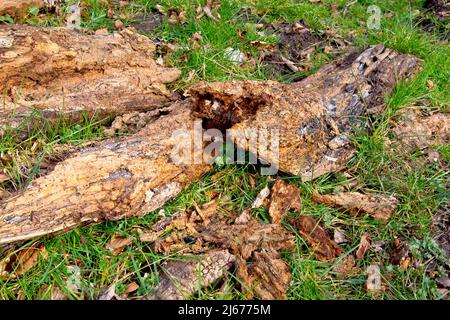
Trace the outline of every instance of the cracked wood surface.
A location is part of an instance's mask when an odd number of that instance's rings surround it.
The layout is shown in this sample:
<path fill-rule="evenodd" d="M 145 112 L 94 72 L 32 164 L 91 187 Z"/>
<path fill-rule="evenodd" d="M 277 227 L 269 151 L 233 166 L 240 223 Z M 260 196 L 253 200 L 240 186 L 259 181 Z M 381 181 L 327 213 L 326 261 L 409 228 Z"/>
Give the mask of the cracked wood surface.
<path fill-rule="evenodd" d="M 380 44 L 369 48 L 360 54 L 353 52 L 338 60 L 321 68 L 314 74 L 297 83 L 283 84 L 272 81 L 247 81 L 220 83 L 203 83 L 190 90 L 196 102 L 195 113 L 206 120 L 208 126 L 230 128 L 229 132 L 239 147 L 249 150 L 259 158 L 277 166 L 281 171 L 300 176 L 303 181 L 311 180 L 324 174 L 342 169 L 355 153 L 355 149 L 351 142 L 352 135 L 357 130 L 365 130 L 368 125 L 366 118 L 369 113 L 381 113 L 384 108 L 384 99 L 399 81 L 416 73 L 420 68 L 420 60 L 413 56 L 400 54 Z M 250 144 L 255 129 L 263 129 L 269 132 L 279 132 L 279 158 L 276 152 L 267 151 L 263 143 Z"/>
<path fill-rule="evenodd" d="M 156 46 L 149 39 L 128 29 L 111 34 L 97 34 L 91 35 L 62 28 L 40 28 L 22 25 L 0 26 L 0 91 L 2 95 L 0 102 L 0 127 L 6 125 L 15 126 L 35 109 L 41 110 L 46 118 L 60 115 L 67 119 L 72 118 L 76 120 L 84 113 L 105 115 L 110 114 L 114 115 L 135 111 L 149 111 L 171 103 L 176 97 L 164 86 L 180 77 L 180 70 L 159 66 L 152 58 Z"/>
<path fill-rule="evenodd" d="M 187 166 L 177 165 L 171 161 L 172 148 L 180 142 L 172 138 L 172 132 L 174 128 L 190 130 L 193 125 L 189 109 L 180 104 L 175 112 L 168 116 L 164 116 L 151 123 L 135 135 L 118 141 L 108 140 L 97 146 L 83 150 L 57 165 L 51 173 L 33 181 L 26 191 L 8 199 L 5 203 L 0 203 L 0 244 L 26 239 L 71 229 L 79 225 L 143 215 L 161 206 L 167 201 L 175 197 L 184 187 L 198 178 L 205 172 L 210 170 L 210 166 L 201 164 Z"/>

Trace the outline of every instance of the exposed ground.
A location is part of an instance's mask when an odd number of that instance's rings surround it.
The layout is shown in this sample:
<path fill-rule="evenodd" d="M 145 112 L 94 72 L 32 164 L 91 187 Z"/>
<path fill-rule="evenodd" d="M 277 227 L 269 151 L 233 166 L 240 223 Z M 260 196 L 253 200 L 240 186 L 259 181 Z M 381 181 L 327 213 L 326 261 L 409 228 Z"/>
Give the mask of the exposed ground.
<path fill-rule="evenodd" d="M 198 17 L 197 7 L 206 1 L 170 0 L 160 1 L 146 0 L 124 1 L 87 0 L 83 3 L 82 28 L 95 31 L 104 28 L 113 31 L 123 26 L 133 26 L 156 43 L 155 59 L 160 57 L 167 67 L 178 67 L 182 72 L 181 79 L 168 87 L 181 92 L 199 81 L 262 80 L 298 81 L 313 73 L 322 65 L 333 60 L 351 46 L 362 48 L 381 42 L 401 53 L 413 54 L 423 60 L 423 70 L 414 80 L 402 82 L 385 100 L 387 107 L 383 114 L 371 117 L 372 131 L 357 133 L 353 140 L 358 150 L 344 171 L 325 175 L 310 182 L 303 182 L 296 176 L 280 176 L 288 183 L 299 187 L 302 206 L 300 217 L 313 217 L 331 238 L 342 241 L 340 257 L 354 255 L 362 257 L 343 276 L 341 259 L 318 259 L 311 241 L 306 240 L 301 228 L 295 234 L 295 248 L 280 252 L 292 275 L 285 294 L 290 299 L 448 299 L 449 251 L 448 165 L 450 158 L 448 140 L 448 118 L 450 66 L 448 8 L 443 1 L 369 1 L 222 0 L 219 8 L 213 3 L 211 16 Z M 276 177 L 260 175 L 257 165 L 223 165 L 217 162 L 213 172 L 204 176 L 163 208 L 143 217 L 78 228 L 66 234 L 0 247 L 0 299 L 58 299 L 139 298 L 153 295 L 160 278 L 159 271 L 172 261 L 178 261 L 181 255 L 156 250 L 153 242 L 143 240 L 138 233 L 152 227 L 161 217 L 199 208 L 216 198 L 220 213 L 226 215 L 239 214 L 251 205 L 266 186 L 272 189 Z M 76 124 L 63 120 L 38 126 L 26 134 L 24 129 L 43 115 L 35 112 L 22 122 L 22 126 L 4 129 L 0 144 L 0 200 L 24 188 L 35 178 L 51 171 L 55 163 L 74 151 L 112 134 L 128 135 L 126 124 L 115 132 L 107 129 L 112 119 L 102 119 L 99 115 L 87 116 Z M 395 212 L 386 220 L 378 220 L 369 214 L 352 215 L 328 204 L 318 204 L 314 199 L 317 193 L 330 193 L 339 191 L 353 191 L 391 195 L 399 201 Z M 226 277 L 195 290 L 191 299 L 243 299 L 250 296 L 243 291 L 235 270 L 230 270 Z M 63 26 L 67 8 L 77 1 L 68 1 L 55 7 L 28 10 L 24 17 L 0 16 L 0 23 L 20 22 L 37 26 Z M 379 30 L 367 29 L 367 6 L 377 4 L 381 10 L 381 24 Z M 366 280 L 377 264 L 381 272 L 381 290 L 367 290 Z M 272 221 L 266 205 L 250 211 L 261 224 Z M 299 213 L 292 209 L 282 225 L 292 231 L 292 218 L 298 218 Z M 360 240 L 370 241 L 367 251 L 361 249 Z M 184 240 L 188 246 L 193 240 L 186 236 Z M 129 132 L 137 125 L 131 122 Z"/>

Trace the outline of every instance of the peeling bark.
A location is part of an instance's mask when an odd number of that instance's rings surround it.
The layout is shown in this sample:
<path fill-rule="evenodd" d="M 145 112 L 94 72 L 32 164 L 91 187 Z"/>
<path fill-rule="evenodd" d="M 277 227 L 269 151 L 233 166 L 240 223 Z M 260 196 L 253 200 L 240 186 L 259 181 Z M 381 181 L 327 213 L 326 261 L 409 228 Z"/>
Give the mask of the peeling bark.
<path fill-rule="evenodd" d="M 205 172 L 211 170 L 209 165 L 192 165 L 188 166 L 178 165 L 172 162 L 171 155 L 174 145 L 180 143 L 171 137 L 174 128 L 190 130 L 193 125 L 190 112 L 185 105 L 180 104 L 177 111 L 169 116 L 163 116 L 131 137 L 117 141 L 111 140 L 106 141 L 97 146 L 83 150 L 57 165 L 52 172 L 33 181 L 26 191 L 11 198 L 0 204 L 0 244 L 21 240 L 72 229 L 77 226 L 91 223 L 143 215 L 161 206 L 167 201 L 175 197 L 184 187 L 198 178 Z"/>
<path fill-rule="evenodd" d="M 227 128 L 238 146 L 258 154 L 258 158 L 278 167 L 281 171 L 300 176 L 305 182 L 325 174 L 343 169 L 355 152 L 350 136 L 358 129 L 365 129 L 368 124 L 365 118 L 369 113 L 380 113 L 383 109 L 385 95 L 390 93 L 396 83 L 419 70 L 419 59 L 410 55 L 402 55 L 381 45 L 377 45 L 366 50 L 360 54 L 352 53 L 319 69 L 317 73 L 299 82 L 287 85 L 271 81 L 264 82 L 250 81 L 219 83 L 204 83 L 191 89 L 196 105 L 195 111 L 198 116 L 204 118 L 206 127 Z M 254 129 L 262 129 L 272 132 L 279 131 L 279 158 L 276 152 L 264 150 L 266 147 L 259 142 L 257 148 L 248 143 Z"/>
<path fill-rule="evenodd" d="M 203 255 L 187 257 L 185 261 L 170 261 L 162 266 L 163 271 L 160 274 L 160 283 L 155 289 L 154 293 L 145 299 L 152 300 L 178 300 L 187 299 L 199 290 L 199 285 L 203 288 L 208 287 L 224 276 L 233 265 L 236 258 L 226 250 L 212 250 Z"/>
<path fill-rule="evenodd" d="M 0 91 L 1 95 L 0 106 L 0 127 L 8 124 L 14 126 L 35 109 L 41 110 L 46 117 L 63 116 L 67 119 L 71 118 L 76 119 L 84 112 L 102 114 L 121 114 L 133 111 L 150 111 L 170 104 L 176 97 L 164 86 L 180 77 L 180 70 L 161 67 L 151 58 L 156 47 L 149 39 L 127 29 L 119 33 L 90 35 L 61 28 L 41 28 L 19 25 L 12 26 L 0 26 Z"/>

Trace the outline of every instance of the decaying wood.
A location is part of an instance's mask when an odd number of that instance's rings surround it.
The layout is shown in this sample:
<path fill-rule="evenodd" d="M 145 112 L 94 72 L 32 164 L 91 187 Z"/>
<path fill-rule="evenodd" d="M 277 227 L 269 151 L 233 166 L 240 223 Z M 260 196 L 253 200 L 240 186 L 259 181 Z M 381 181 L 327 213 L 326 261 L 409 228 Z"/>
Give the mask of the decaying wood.
<path fill-rule="evenodd" d="M 219 83 L 204 83 L 191 89 L 191 93 L 196 101 L 196 114 L 206 119 L 205 124 L 210 127 L 227 128 L 238 146 L 257 154 L 260 159 L 277 166 L 281 171 L 299 176 L 305 181 L 313 179 L 326 173 L 341 170 L 356 151 L 351 143 L 351 137 L 356 129 L 363 129 L 368 125 L 365 118 L 368 113 L 376 113 L 383 110 L 384 98 L 392 90 L 396 83 L 419 70 L 419 59 L 410 55 L 402 55 L 381 45 L 377 45 L 366 50 L 360 54 L 349 54 L 333 63 L 320 68 L 317 73 L 299 82 L 287 85 L 272 81 L 262 82 L 250 81 Z M 279 155 L 259 143 L 257 147 L 249 143 L 254 129 L 264 129 L 270 132 L 279 132 Z"/>
<path fill-rule="evenodd" d="M 212 250 L 207 253 L 202 255 L 186 257 L 183 261 L 170 261 L 163 265 L 160 275 L 159 285 L 155 288 L 154 293 L 146 298 L 150 300 L 177 300 L 188 299 L 193 293 L 198 292 L 199 284 L 201 288 L 208 287 L 225 275 L 234 263 L 236 258 L 226 250 Z"/>
<path fill-rule="evenodd" d="M 118 141 L 107 141 L 99 146 L 82 151 L 56 166 L 53 172 L 32 182 L 28 189 L 0 203 L 0 244 L 21 240 L 65 230 L 84 224 L 144 214 L 157 208 L 179 193 L 183 186 L 193 181 L 210 168 L 207 164 L 173 163 L 169 155 L 174 147 L 182 142 L 170 138 L 176 129 L 190 130 L 194 136 L 194 118 L 202 119 L 204 127 L 231 128 L 232 136 L 236 138 L 248 129 L 259 128 L 280 131 L 279 162 L 274 153 L 257 153 L 260 159 L 278 166 L 281 171 L 298 175 L 304 180 L 310 180 L 323 174 L 341 169 L 356 151 L 350 141 L 355 128 L 364 128 L 366 124 L 364 117 L 367 113 L 381 110 L 384 96 L 394 87 L 395 83 L 418 70 L 420 61 L 411 55 L 401 55 L 378 44 L 359 54 L 353 54 L 321 68 L 317 73 L 297 83 L 286 85 L 271 81 L 263 82 L 246 81 L 225 83 L 201 84 L 191 90 L 194 99 L 186 100 L 183 106 L 174 105 L 167 116 L 162 115 L 130 138 Z M 55 108 L 62 97 L 61 84 L 72 93 L 64 96 L 70 114 L 79 110 L 76 101 L 85 101 L 84 110 L 98 110 L 105 103 L 108 112 L 121 112 L 132 109 L 161 108 L 169 99 L 162 84 L 178 77 L 178 71 L 156 66 L 150 56 L 153 46 L 149 41 L 127 30 L 115 35 L 88 36 L 63 30 L 47 30 L 21 26 L 2 28 L 4 39 L 9 39 L 0 50 L 1 58 L 8 60 L 0 65 L 7 76 L 0 72 L 0 84 L 13 87 L 20 82 L 27 95 L 15 100 L 19 107 L 30 95 L 36 101 Z M 265 237 L 278 224 L 271 224 L 255 230 L 254 238 Z M 228 235 L 248 230 L 248 225 L 229 230 Z M 67 47 L 69 35 L 75 37 L 74 50 Z M 250 149 L 247 143 L 238 138 L 236 143 L 244 149 Z M 211 229 L 211 234 L 204 230 L 203 236 L 213 240 L 215 230 Z M 17 75 L 22 73 L 28 74 L 26 79 Z M 48 63 L 38 60 L 41 54 Z M 56 95 L 45 95 L 46 90 Z M 16 94 L 7 94 L 10 100 Z M 160 89 L 154 91 L 154 84 Z"/>
<path fill-rule="evenodd" d="M 0 0 L 0 16 L 5 15 L 10 15 L 11 17 L 20 19 L 26 15 L 28 10 L 33 7 L 40 8 L 44 6 L 45 4 L 44 0 Z"/>
<path fill-rule="evenodd" d="M 358 215 L 366 213 L 370 214 L 374 219 L 389 219 L 395 211 L 399 202 L 395 197 L 388 195 L 364 194 L 357 192 L 342 192 L 335 194 L 321 195 L 316 193 L 312 196 L 313 201 L 335 207 L 339 207 L 349 211 L 351 214 Z"/>
<path fill-rule="evenodd" d="M 270 201 L 269 214 L 272 219 L 272 223 L 277 224 L 281 223 L 282 219 L 286 214 L 288 210 L 292 208 L 298 212 L 301 208 L 301 202 L 299 194 L 299 189 L 296 187 L 287 183 L 280 179 L 277 179 L 272 189 L 271 202 Z"/>
<path fill-rule="evenodd" d="M 240 284 L 241 290 L 248 298 L 258 297 L 262 299 L 286 299 L 286 293 L 291 277 L 288 265 L 281 259 L 279 251 L 284 250 L 291 250 L 295 245 L 294 236 L 279 224 L 287 213 L 287 209 L 280 212 L 278 223 L 266 224 L 260 222 L 250 214 L 250 208 L 245 209 L 239 216 L 225 214 L 217 210 L 217 198 L 199 208 L 177 213 L 154 224 L 150 230 L 140 235 L 141 241 L 153 242 L 151 246 L 153 251 L 168 254 L 176 252 L 195 253 L 200 257 L 213 251 L 220 249 L 230 253 L 236 258 L 236 276 Z M 198 280 L 194 277 L 185 277 L 184 281 L 195 283 L 183 283 L 181 287 L 194 287 Z M 275 188 L 289 188 L 287 184 L 281 181 Z M 165 279 L 165 287 L 173 287 L 176 285 Z M 156 295 L 155 298 L 167 298 L 169 297 Z M 171 288 L 169 296 L 174 296 Z M 298 198 L 298 189 L 294 196 Z M 279 200 L 272 197 L 272 201 Z"/>
<path fill-rule="evenodd" d="M 306 241 L 313 251 L 317 259 L 321 261 L 330 261 L 337 257 L 343 253 L 343 249 L 329 237 L 325 230 L 311 217 L 305 215 L 301 215 L 290 222 L 296 227 L 300 234 L 302 238 Z"/>
<path fill-rule="evenodd" d="M 173 128 L 191 130 L 193 125 L 190 115 L 190 111 L 180 104 L 177 111 L 168 116 L 163 116 L 131 137 L 117 141 L 109 140 L 97 146 L 83 150 L 57 165 L 51 173 L 33 181 L 25 192 L 8 199 L 5 203 L 0 203 L 0 244 L 44 235 L 67 230 L 80 225 L 107 220 L 113 220 L 145 214 L 159 207 L 174 197 L 188 184 L 210 169 L 208 165 L 194 165 L 186 166 L 174 164 L 170 157 L 175 145 L 180 142 L 171 137 Z"/>
<path fill-rule="evenodd" d="M 81 113 L 120 114 L 135 111 L 149 111 L 166 106 L 176 97 L 164 86 L 180 77 L 180 70 L 159 66 L 152 58 L 156 46 L 147 38 L 126 28 L 119 33 L 90 35 L 61 28 L 41 28 L 19 25 L 12 26 L 0 26 L 0 127 L 6 124 L 14 126 L 35 109 L 41 110 L 46 117 L 61 115 L 67 119 L 80 117 Z"/>

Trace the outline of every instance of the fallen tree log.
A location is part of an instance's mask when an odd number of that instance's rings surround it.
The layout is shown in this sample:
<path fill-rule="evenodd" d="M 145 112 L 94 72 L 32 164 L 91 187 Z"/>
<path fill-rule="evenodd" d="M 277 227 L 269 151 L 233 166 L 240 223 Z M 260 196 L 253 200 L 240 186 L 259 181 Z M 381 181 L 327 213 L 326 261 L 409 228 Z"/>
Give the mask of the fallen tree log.
<path fill-rule="evenodd" d="M 175 164 L 170 160 L 174 146 L 180 142 L 171 138 L 174 127 L 191 131 L 190 111 L 181 103 L 171 116 L 163 116 L 147 126 L 132 137 L 116 141 L 108 140 L 95 147 L 89 148 L 58 164 L 50 174 L 34 180 L 23 194 L 19 194 L 0 205 L 0 244 L 21 240 L 72 229 L 77 226 L 91 223 L 142 215 L 156 209 L 177 195 L 184 187 L 198 178 L 211 167 L 207 165 L 196 165 L 184 166 Z"/>
<path fill-rule="evenodd" d="M 174 101 L 176 97 L 164 86 L 180 77 L 180 70 L 159 66 L 152 58 L 155 46 L 148 38 L 126 29 L 119 33 L 91 35 L 61 28 L 38 28 L 20 25 L 0 26 L 0 91 L 1 95 L 0 106 L 0 128 L 5 125 L 15 126 L 35 109 L 41 110 L 46 117 L 62 116 L 67 119 L 77 119 L 82 113 L 113 114 L 121 114 L 133 111 L 150 111 L 167 105 Z"/>
<path fill-rule="evenodd" d="M 315 74 L 298 83 L 287 85 L 274 82 L 259 82 L 249 81 L 225 83 L 202 84 L 192 89 L 193 98 L 173 107 L 172 112 L 151 123 L 132 137 L 116 142 L 108 141 L 96 147 L 82 151 L 57 165 L 53 172 L 32 182 L 27 190 L 0 203 L 0 244 L 27 239 L 69 229 L 85 224 L 145 214 L 157 208 L 178 194 L 184 186 L 193 181 L 211 168 L 205 161 L 193 165 L 191 161 L 173 161 L 171 154 L 173 148 L 189 141 L 189 149 L 196 159 L 199 149 L 191 149 L 191 142 L 199 132 L 194 120 L 203 120 L 204 128 L 232 129 L 234 137 L 252 128 L 273 129 L 279 131 L 279 160 L 274 153 L 257 152 L 258 156 L 270 163 L 276 163 L 280 170 L 293 174 L 297 174 L 304 180 L 309 180 L 328 172 L 341 169 L 355 151 L 350 139 L 355 130 L 366 128 L 365 115 L 372 110 L 380 110 L 384 97 L 400 79 L 417 72 L 420 60 L 410 55 L 401 55 L 380 45 L 368 49 L 360 54 L 352 54 L 322 68 Z M 172 135 L 176 129 L 189 130 L 191 137 L 180 137 L 174 140 Z M 241 147 L 250 150 L 255 147 L 246 142 L 236 141 Z M 205 154 L 200 154 L 200 159 L 205 159 Z"/>
<path fill-rule="evenodd" d="M 207 126 L 229 129 L 229 133 L 238 146 L 254 153 L 260 159 L 277 167 L 280 171 L 300 176 L 303 181 L 308 181 L 329 172 L 341 170 L 356 152 L 351 140 L 352 135 L 358 130 L 367 130 L 367 114 L 384 112 L 384 97 L 392 91 L 397 82 L 416 73 L 420 68 L 419 59 L 410 55 L 402 55 L 380 44 L 366 50 L 360 54 L 353 52 L 334 62 L 319 69 L 317 73 L 299 82 L 287 85 L 271 81 L 264 82 L 250 81 L 219 83 L 204 83 L 191 89 L 195 102 L 195 112 L 197 116 L 205 119 Z M 279 143 L 274 150 L 265 150 L 268 146 L 264 133 L 278 133 Z M 256 134 L 258 143 L 251 143 Z"/>

